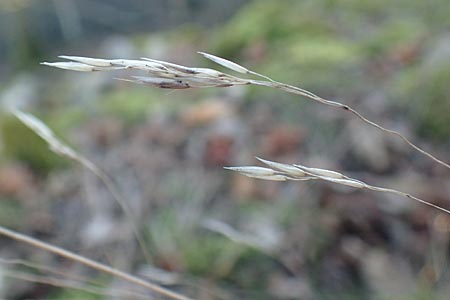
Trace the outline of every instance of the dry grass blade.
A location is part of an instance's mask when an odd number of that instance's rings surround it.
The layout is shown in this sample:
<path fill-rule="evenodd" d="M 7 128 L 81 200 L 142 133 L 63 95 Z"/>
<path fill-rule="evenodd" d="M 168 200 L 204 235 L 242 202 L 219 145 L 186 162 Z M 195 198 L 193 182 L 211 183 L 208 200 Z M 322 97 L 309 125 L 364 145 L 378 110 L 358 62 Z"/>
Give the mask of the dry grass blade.
<path fill-rule="evenodd" d="M 80 163 L 93 172 L 97 174 L 99 171 L 97 167 L 94 164 L 57 138 L 51 129 L 47 126 L 40 120 L 34 116 L 30 114 L 25 113 L 19 110 L 13 110 L 13 114 L 25 125 L 38 135 L 44 140 L 48 143 L 50 149 L 57 154 L 63 156 Z"/>
<path fill-rule="evenodd" d="M 74 253 L 56 246 L 44 242 L 25 235 L 6 228 L 1 226 L 0 227 L 0 235 L 2 235 L 23 243 L 30 245 L 34 247 L 60 256 L 79 263 L 97 270 L 111 275 L 134 284 L 138 285 L 161 295 L 178 300 L 194 300 L 185 296 L 184 296 L 132 275 L 111 267 Z"/>
<path fill-rule="evenodd" d="M 292 165 L 273 162 L 259 158 L 257 159 L 274 169 L 252 166 L 224 167 L 226 169 L 238 172 L 245 176 L 268 180 L 278 180 L 276 179 L 271 179 L 271 176 L 284 176 L 285 180 L 300 180 L 316 179 L 361 189 L 366 189 L 381 192 L 390 193 L 402 196 L 432 207 L 444 212 L 450 215 L 450 211 L 444 208 L 404 192 L 388 188 L 373 186 L 359 180 L 349 177 L 337 172 L 325 169 L 311 168 L 298 164 Z M 297 169 L 298 169 L 304 173 L 299 173 Z"/>
<path fill-rule="evenodd" d="M 136 239 L 147 262 L 151 261 L 148 255 L 147 247 L 143 239 L 139 234 L 138 227 L 132 212 L 125 200 L 115 186 L 111 178 L 92 162 L 57 138 L 53 131 L 44 123 L 33 115 L 17 110 L 13 110 L 12 112 L 22 123 L 28 127 L 48 143 L 50 149 L 57 154 L 79 163 L 96 175 L 104 184 L 115 200 L 123 210 L 130 222 Z"/>
<path fill-rule="evenodd" d="M 393 135 L 401 139 L 412 148 L 422 154 L 450 170 L 450 165 L 417 146 L 399 132 L 384 127 L 368 119 L 351 107 L 336 101 L 327 100 L 301 88 L 278 82 L 266 76 L 250 70 L 236 63 L 214 55 L 202 52 L 197 52 L 206 58 L 220 65 L 239 73 L 250 74 L 266 79 L 264 80 L 255 80 L 242 78 L 223 73 L 213 69 L 199 68 L 192 68 L 167 62 L 146 58 L 139 60 L 135 60 L 115 59 L 111 60 L 74 56 L 59 56 L 62 58 L 74 61 L 72 62 L 60 62 L 50 63 L 46 62 L 41 64 L 53 67 L 70 70 L 79 71 L 104 71 L 122 69 L 136 69 L 146 71 L 149 77 L 136 77 L 133 79 L 123 79 L 136 83 L 147 84 L 161 88 L 177 89 L 215 87 L 227 87 L 237 85 L 246 85 L 250 84 L 268 87 L 281 90 L 290 93 L 303 96 L 317 102 L 330 106 L 342 109 L 351 113 L 367 124 L 380 130 L 388 134 Z M 171 79 L 169 82 L 162 79 Z"/>

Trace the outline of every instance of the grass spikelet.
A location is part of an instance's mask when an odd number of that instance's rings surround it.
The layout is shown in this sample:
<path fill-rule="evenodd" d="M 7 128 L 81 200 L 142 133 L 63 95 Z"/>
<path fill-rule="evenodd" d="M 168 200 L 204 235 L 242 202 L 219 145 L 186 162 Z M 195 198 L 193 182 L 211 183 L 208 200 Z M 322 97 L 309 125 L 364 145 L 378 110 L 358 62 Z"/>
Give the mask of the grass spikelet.
<path fill-rule="evenodd" d="M 331 170 L 314 168 L 307 167 L 299 164 L 291 165 L 295 167 L 299 168 L 309 176 L 305 178 L 302 174 L 298 175 L 298 172 L 294 169 L 287 168 L 282 164 L 258 158 L 262 162 L 269 166 L 273 167 L 279 170 L 279 171 L 268 168 L 261 168 L 264 170 L 264 174 L 270 174 L 271 169 L 272 173 L 280 176 L 284 176 L 285 180 L 296 180 L 300 179 L 302 180 L 317 179 L 337 184 L 353 187 L 359 189 L 366 189 L 381 192 L 394 194 L 411 199 L 426 205 L 430 206 L 448 214 L 450 214 L 450 210 L 444 208 L 404 192 L 388 188 L 379 187 L 370 185 L 357 179 L 351 178 L 340 173 Z M 269 175 L 265 176 L 260 176 L 261 172 L 260 168 L 253 166 L 250 167 L 242 166 L 236 167 L 225 167 L 225 169 L 238 172 L 243 175 L 251 177 L 268 180 L 273 180 Z M 280 164 L 284 170 L 279 169 Z M 338 173 L 340 177 L 336 178 Z"/>
<path fill-rule="evenodd" d="M 279 173 L 269 168 L 254 166 L 246 166 L 244 167 L 225 167 L 225 169 L 236 171 L 248 177 L 254 178 L 261 179 L 276 181 L 285 181 L 289 178 L 281 174 L 276 174 Z"/>
<path fill-rule="evenodd" d="M 100 67 L 110 67 L 113 65 L 112 64 L 110 60 L 93 58 L 92 58 L 76 56 L 68 56 L 62 55 L 57 57 L 73 61 L 88 65 Z"/>
<path fill-rule="evenodd" d="M 202 55 L 206 58 L 216 63 L 234 71 L 240 73 L 247 74 L 251 72 L 247 69 L 236 63 L 230 61 L 226 59 L 213 55 L 203 52 L 197 52 Z"/>
<path fill-rule="evenodd" d="M 284 164 L 276 162 L 269 161 L 258 157 L 255 158 L 268 166 L 277 170 L 291 174 L 292 174 L 297 177 L 302 177 L 307 176 L 307 173 L 303 171 L 299 168 L 294 165 Z"/>
<path fill-rule="evenodd" d="M 46 62 L 42 62 L 41 65 L 44 65 L 57 68 L 69 70 L 85 72 L 91 72 L 95 70 L 95 67 L 93 66 L 75 62 L 52 62 L 54 63 Z"/>
<path fill-rule="evenodd" d="M 318 175 L 319 176 L 323 176 L 329 178 L 341 179 L 346 178 L 344 175 L 338 172 L 325 169 L 315 168 L 311 168 L 296 164 L 294 164 L 294 166 L 302 170 L 308 174 Z"/>

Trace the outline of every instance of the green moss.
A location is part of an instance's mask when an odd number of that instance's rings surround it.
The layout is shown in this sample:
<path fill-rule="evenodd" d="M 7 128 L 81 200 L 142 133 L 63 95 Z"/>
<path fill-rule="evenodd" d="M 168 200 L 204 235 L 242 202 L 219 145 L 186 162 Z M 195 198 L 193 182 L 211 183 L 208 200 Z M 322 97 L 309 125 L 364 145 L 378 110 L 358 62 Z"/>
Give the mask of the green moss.
<path fill-rule="evenodd" d="M 303 4 L 299 5 L 297 1 L 285 1 L 281 2 L 267 1 L 254 1 L 239 11 L 237 15 L 222 29 L 217 33 L 215 42 L 213 42 L 215 53 L 229 57 L 233 57 L 243 49 L 256 41 L 265 41 L 268 45 L 283 46 L 277 43 L 293 36 L 303 36 L 303 37 L 327 34 L 332 31 L 331 27 L 327 23 L 315 18 L 313 14 L 309 14 L 302 9 Z"/>
<path fill-rule="evenodd" d="M 125 89 L 114 90 L 103 95 L 99 104 L 101 111 L 110 115 L 113 115 L 130 123 L 138 122 L 144 119 L 149 114 L 155 113 L 159 111 L 170 112 L 177 109 L 180 105 L 184 105 L 178 101 L 172 101 L 172 98 L 176 98 L 176 96 L 170 97 L 165 94 L 163 90 L 140 86 L 133 86 Z"/>
<path fill-rule="evenodd" d="M 85 108 L 80 106 L 75 105 L 71 105 L 71 106 L 63 108 L 62 107 L 51 111 L 46 117 L 48 121 L 47 124 L 57 135 L 70 129 L 79 126 L 89 118 L 88 114 Z"/>
<path fill-rule="evenodd" d="M 357 57 L 358 53 L 356 48 L 351 41 L 345 40 L 340 40 L 335 38 L 323 37 L 309 38 L 308 41 L 295 41 L 288 45 L 288 56 L 290 60 L 290 63 L 317 66 L 324 65 L 331 68 L 337 64 L 346 64 L 353 63 Z"/>
<path fill-rule="evenodd" d="M 367 57 L 380 55 L 399 47 L 406 45 L 411 45 L 417 42 L 418 40 L 426 35 L 426 28 L 423 22 L 414 18 L 404 18 L 400 19 L 394 19 L 387 21 L 376 27 L 373 33 L 369 33 L 365 39 L 364 37 L 361 41 L 365 55 Z"/>
<path fill-rule="evenodd" d="M 229 274 L 230 270 L 232 270 L 235 264 L 245 249 L 241 246 L 221 236 L 210 234 L 212 235 L 199 235 L 195 238 L 191 240 L 186 240 L 180 245 L 186 267 L 189 272 L 193 274 L 207 276 L 222 277 Z"/>
<path fill-rule="evenodd" d="M 47 298 L 58 300 L 83 299 L 88 300 L 105 299 L 105 293 L 107 293 L 110 287 L 111 277 L 107 274 L 100 272 L 95 273 L 90 273 L 90 275 L 83 275 L 82 279 L 86 280 L 90 284 L 84 284 L 80 285 L 80 289 L 65 287 L 67 288 L 60 287 L 62 288 L 55 287 L 51 289 L 48 293 Z M 39 271 L 34 269 L 27 268 L 22 271 L 28 273 L 35 274 L 38 276 L 43 275 Z M 106 299 L 115 299 L 118 297 L 106 297 Z M 81 289 L 82 288 L 91 289 L 92 291 L 85 290 Z"/>
<path fill-rule="evenodd" d="M 233 270 L 225 280 L 229 284 L 235 285 L 242 289 L 248 290 L 259 291 L 261 297 L 267 294 L 268 280 L 273 271 L 276 267 L 275 262 L 268 256 L 256 250 L 248 249 L 237 261 Z"/>
<path fill-rule="evenodd" d="M 98 291 L 98 293 L 94 292 L 90 292 L 82 290 L 67 288 L 63 288 L 55 290 L 51 293 L 50 294 L 51 299 L 56 299 L 54 300 L 62 299 L 60 300 L 80 299 L 91 300 L 104 299 L 105 297 L 106 296 L 101 293 L 101 290 Z M 105 293 L 107 290 L 107 288 L 105 288 Z"/>
<path fill-rule="evenodd" d="M 115 115 L 131 122 L 143 119 L 144 118 L 149 107 L 156 104 L 154 101 L 152 89 L 146 89 L 138 87 L 136 88 L 115 90 L 104 94 L 101 100 L 101 109 L 105 111 L 106 113 Z"/>
<path fill-rule="evenodd" d="M 424 136 L 432 138 L 436 140 L 448 140 L 450 137 L 450 95 L 448 91 L 448 84 L 450 81 L 450 65 L 445 65 L 440 67 L 424 78 L 416 83 L 416 88 L 410 91 L 410 95 L 412 99 L 415 99 L 415 114 L 418 119 L 418 132 Z"/>
<path fill-rule="evenodd" d="M 172 260 L 176 258 L 186 272 L 200 276 L 213 277 L 222 277 L 227 275 L 234 266 L 235 262 L 245 250 L 245 248 L 217 234 L 208 232 L 194 224 L 186 224 L 180 220 L 180 216 L 177 213 L 174 208 L 167 207 L 158 211 L 153 218 L 146 234 L 151 242 L 150 249 L 153 256 L 163 260 L 168 259 Z"/>

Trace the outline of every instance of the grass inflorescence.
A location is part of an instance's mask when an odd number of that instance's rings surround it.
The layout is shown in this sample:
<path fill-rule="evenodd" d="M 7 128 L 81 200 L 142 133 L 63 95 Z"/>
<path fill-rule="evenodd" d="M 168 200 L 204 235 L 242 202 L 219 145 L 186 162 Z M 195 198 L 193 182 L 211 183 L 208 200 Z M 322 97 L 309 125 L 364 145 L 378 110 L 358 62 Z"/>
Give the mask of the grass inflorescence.
<path fill-rule="evenodd" d="M 384 127 L 368 119 L 351 107 L 340 102 L 325 99 L 304 89 L 276 81 L 266 76 L 250 70 L 232 61 L 199 51 L 204 57 L 226 68 L 238 73 L 256 77 L 259 79 L 245 78 L 232 75 L 210 68 L 189 67 L 164 61 L 147 58 L 134 59 L 103 59 L 75 56 L 59 56 L 67 62 L 44 62 L 42 65 L 75 71 L 87 72 L 124 70 L 129 71 L 144 71 L 145 75 L 131 75 L 127 77 L 116 79 L 164 89 L 179 90 L 197 88 L 219 88 L 235 86 L 252 85 L 271 88 L 302 96 L 313 101 L 329 106 L 335 107 L 349 112 L 364 122 L 387 134 L 394 135 L 402 140 L 413 149 L 429 158 L 445 168 L 450 169 L 450 165 L 437 158 L 433 155 L 417 146 L 399 132 Z M 346 186 L 357 189 L 363 189 L 394 194 L 411 199 L 449 214 L 449 210 L 404 192 L 393 189 L 375 186 L 332 170 L 310 167 L 299 164 L 287 164 L 256 158 L 266 166 L 237 166 L 224 168 L 249 177 L 266 180 L 281 181 L 322 181 Z M 70 159 L 79 163 L 99 177 L 131 220 L 133 220 L 130 210 L 111 179 L 98 167 L 88 159 L 58 139 L 51 129 L 33 115 L 17 110 L 11 112 L 22 122 L 47 142 L 51 150 L 59 155 Z M 169 298 L 181 300 L 191 299 L 158 285 L 63 249 L 0 226 L 0 234 L 35 247 L 66 258 L 122 279 L 145 288 L 155 293 Z M 240 241 L 241 237 L 228 227 L 209 222 L 205 226 L 236 240 Z M 138 234 L 137 225 L 133 223 L 134 230 L 138 241 L 145 255 L 146 249 L 145 244 Z M 53 281 L 49 284 L 64 286 L 66 282 Z M 40 279 L 35 278 L 31 281 L 39 282 Z"/>

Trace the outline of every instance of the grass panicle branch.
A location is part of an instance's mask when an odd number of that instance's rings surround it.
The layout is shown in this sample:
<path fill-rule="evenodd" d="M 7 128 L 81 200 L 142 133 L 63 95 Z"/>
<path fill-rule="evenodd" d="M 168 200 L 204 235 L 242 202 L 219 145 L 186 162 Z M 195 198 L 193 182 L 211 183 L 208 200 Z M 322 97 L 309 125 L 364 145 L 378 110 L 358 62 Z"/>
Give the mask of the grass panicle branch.
<path fill-rule="evenodd" d="M 225 167 L 225 169 L 238 172 L 248 177 L 261 179 L 278 181 L 295 180 L 321 180 L 337 184 L 348 186 L 359 189 L 364 189 L 381 192 L 394 194 L 411 199 L 439 210 L 448 214 L 450 214 L 450 210 L 444 208 L 404 192 L 393 189 L 374 186 L 353 178 L 347 176 L 338 172 L 325 169 L 313 168 L 298 164 L 284 164 L 257 158 L 261 162 L 269 167 L 249 166 Z"/>
<path fill-rule="evenodd" d="M 368 119 L 360 113 L 348 105 L 335 101 L 325 99 L 308 91 L 298 87 L 276 81 L 266 76 L 250 70 L 236 63 L 214 55 L 202 52 L 198 53 L 212 61 L 235 72 L 257 76 L 265 80 L 257 80 L 241 78 L 207 68 L 193 68 L 158 60 L 143 58 L 141 60 L 113 59 L 110 60 L 75 56 L 58 56 L 61 58 L 69 60 L 69 62 L 42 62 L 43 65 L 69 70 L 90 72 L 97 71 L 105 71 L 125 69 L 135 69 L 147 72 L 147 76 L 132 76 L 129 78 L 118 78 L 116 79 L 168 89 L 181 89 L 215 87 L 228 87 L 238 85 L 252 85 L 263 86 L 302 96 L 314 101 L 330 106 L 342 109 L 351 113 L 365 123 L 385 133 L 395 136 L 399 138 L 412 148 L 422 154 L 444 167 L 450 170 L 450 165 L 434 156 L 430 153 L 420 148 L 399 132 L 384 127 Z"/>

